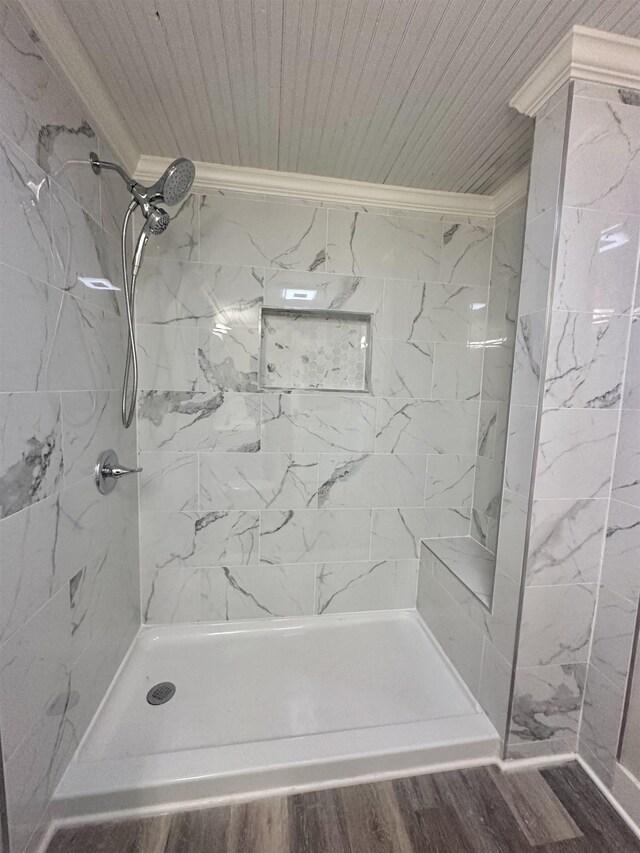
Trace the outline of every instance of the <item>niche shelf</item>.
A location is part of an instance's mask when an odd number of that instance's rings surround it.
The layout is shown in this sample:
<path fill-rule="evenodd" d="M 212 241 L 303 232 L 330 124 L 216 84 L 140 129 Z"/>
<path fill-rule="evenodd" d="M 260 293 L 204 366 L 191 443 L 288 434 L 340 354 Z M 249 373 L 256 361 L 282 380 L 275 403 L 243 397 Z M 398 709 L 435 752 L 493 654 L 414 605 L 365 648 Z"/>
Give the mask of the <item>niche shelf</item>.
<path fill-rule="evenodd" d="M 371 315 L 325 310 L 294 310 L 263 308 L 261 316 L 261 351 L 260 384 L 265 389 L 351 392 L 370 393 L 371 325 Z"/>

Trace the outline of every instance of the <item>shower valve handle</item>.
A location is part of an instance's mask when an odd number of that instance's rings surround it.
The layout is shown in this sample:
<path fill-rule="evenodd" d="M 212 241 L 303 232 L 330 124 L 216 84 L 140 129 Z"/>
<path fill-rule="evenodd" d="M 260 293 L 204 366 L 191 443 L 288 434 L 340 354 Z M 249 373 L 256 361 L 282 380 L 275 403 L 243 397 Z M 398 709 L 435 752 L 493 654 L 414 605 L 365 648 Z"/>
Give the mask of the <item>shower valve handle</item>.
<path fill-rule="evenodd" d="M 132 468 L 120 465 L 116 452 L 110 449 L 101 453 L 98 459 L 95 470 L 95 477 L 96 485 L 101 494 L 109 494 L 116 486 L 118 479 L 126 475 L 142 472 L 142 467 Z"/>

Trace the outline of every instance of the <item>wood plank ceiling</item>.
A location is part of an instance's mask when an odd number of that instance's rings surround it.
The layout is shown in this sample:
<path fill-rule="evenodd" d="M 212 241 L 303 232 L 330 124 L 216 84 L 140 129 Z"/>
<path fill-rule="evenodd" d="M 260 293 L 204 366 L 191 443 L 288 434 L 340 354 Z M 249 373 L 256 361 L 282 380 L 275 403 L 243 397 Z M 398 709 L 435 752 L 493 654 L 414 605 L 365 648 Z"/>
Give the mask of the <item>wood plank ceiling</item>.
<path fill-rule="evenodd" d="M 198 160 L 449 191 L 492 193 L 528 162 L 532 135 L 531 121 L 509 110 L 507 101 L 540 60 L 574 22 L 640 38 L 640 3 L 636 0 L 58 0 L 80 40 L 84 45 L 143 154 L 173 157 L 179 154 Z"/>

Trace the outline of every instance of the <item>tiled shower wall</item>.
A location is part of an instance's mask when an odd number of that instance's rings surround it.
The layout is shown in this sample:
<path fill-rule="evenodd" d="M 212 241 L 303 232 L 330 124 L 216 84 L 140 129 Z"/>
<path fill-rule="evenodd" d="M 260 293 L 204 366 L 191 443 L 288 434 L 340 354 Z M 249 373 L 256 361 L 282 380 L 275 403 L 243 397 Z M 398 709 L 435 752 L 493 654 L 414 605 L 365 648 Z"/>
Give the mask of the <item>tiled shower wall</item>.
<path fill-rule="evenodd" d="M 78 276 L 119 280 L 117 231 L 127 197 L 111 176 L 99 182 L 87 163 L 92 149 L 111 154 L 97 137 L 76 102 L 41 56 L 37 38 L 0 2 L 0 193 L 3 213 L 0 234 L 0 612 L 0 710 L 3 758 L 12 853 L 35 844 L 46 821 L 48 801 L 139 626 L 137 490 L 135 483 L 123 482 L 108 499 L 98 495 L 91 474 L 100 450 L 114 446 L 126 463 L 135 459 L 135 429 L 125 434 L 120 424 L 119 399 L 124 340 L 118 292 L 84 288 Z"/>
<path fill-rule="evenodd" d="M 138 326 L 141 380 L 138 414 L 139 462 L 145 470 L 140 481 L 143 618 L 149 622 L 217 620 L 415 606 L 419 539 L 430 536 L 469 534 L 474 478 L 482 354 L 493 235 L 492 222 L 462 222 L 331 208 L 301 202 L 214 195 L 190 197 L 169 229 L 150 246 L 139 281 Z M 259 314 L 261 307 L 312 308 L 373 314 L 372 394 L 260 392 L 258 385 Z M 285 298 L 287 289 L 312 291 L 313 302 Z"/>
<path fill-rule="evenodd" d="M 529 482 L 532 461 L 534 475 L 508 754 L 515 757 L 575 751 L 579 740 L 581 752 L 606 782 L 611 780 L 637 606 L 638 518 L 633 489 L 637 478 L 637 419 L 638 351 L 636 287 L 640 217 L 640 166 L 634 153 L 640 142 L 640 110 L 637 93 L 575 82 L 550 102 L 536 120 L 533 173 L 529 204 L 512 403 L 522 408 L 521 427 L 512 416 L 513 454 L 507 453 L 507 482 Z"/>

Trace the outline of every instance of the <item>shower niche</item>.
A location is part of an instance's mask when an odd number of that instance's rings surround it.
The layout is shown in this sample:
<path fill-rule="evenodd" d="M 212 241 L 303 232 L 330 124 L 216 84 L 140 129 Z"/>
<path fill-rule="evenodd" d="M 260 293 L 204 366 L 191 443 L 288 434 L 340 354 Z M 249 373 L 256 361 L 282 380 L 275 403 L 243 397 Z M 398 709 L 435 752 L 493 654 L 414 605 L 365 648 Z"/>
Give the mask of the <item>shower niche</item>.
<path fill-rule="evenodd" d="M 326 310 L 298 310 L 263 308 L 261 316 L 260 386 L 264 389 L 307 391 L 329 391 L 370 393 L 371 329 L 372 315 Z"/>

